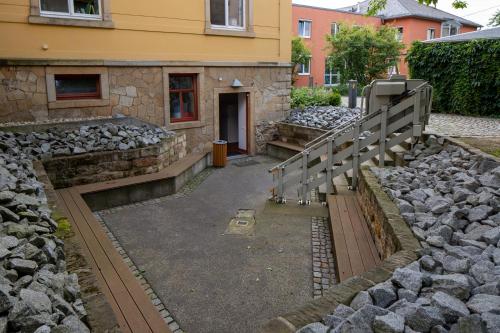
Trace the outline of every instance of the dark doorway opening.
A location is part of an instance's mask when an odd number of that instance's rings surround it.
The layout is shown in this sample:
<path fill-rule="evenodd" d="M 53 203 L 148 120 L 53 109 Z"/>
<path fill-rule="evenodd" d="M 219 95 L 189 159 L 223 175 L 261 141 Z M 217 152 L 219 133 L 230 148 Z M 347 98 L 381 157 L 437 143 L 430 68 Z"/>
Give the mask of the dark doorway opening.
<path fill-rule="evenodd" d="M 227 93 L 219 95 L 219 138 L 228 142 L 228 156 L 240 155 L 241 154 L 248 154 L 248 97 L 247 93 Z"/>

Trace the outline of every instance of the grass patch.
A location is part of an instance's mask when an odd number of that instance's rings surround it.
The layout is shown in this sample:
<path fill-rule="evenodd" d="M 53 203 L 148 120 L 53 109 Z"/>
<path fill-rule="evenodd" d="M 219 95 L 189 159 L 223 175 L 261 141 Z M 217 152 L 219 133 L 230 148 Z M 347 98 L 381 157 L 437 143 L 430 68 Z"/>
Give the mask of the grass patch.
<path fill-rule="evenodd" d="M 58 226 L 56 231 L 55 234 L 58 238 L 63 239 L 71 235 L 71 225 L 68 219 L 65 217 L 56 212 L 52 212 L 52 218 L 57 222 Z"/>
<path fill-rule="evenodd" d="M 460 138 L 462 141 L 476 148 L 477 148 L 486 153 L 492 155 L 496 157 L 500 157 L 500 137 L 496 138 Z"/>

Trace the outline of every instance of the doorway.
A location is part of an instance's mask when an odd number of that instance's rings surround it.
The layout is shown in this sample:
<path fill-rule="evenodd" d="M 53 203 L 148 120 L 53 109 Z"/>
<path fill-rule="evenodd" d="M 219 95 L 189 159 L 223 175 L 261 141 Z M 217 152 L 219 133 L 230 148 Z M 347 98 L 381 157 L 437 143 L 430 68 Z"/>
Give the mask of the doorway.
<path fill-rule="evenodd" d="M 249 93 L 220 93 L 219 98 L 219 139 L 227 141 L 228 156 L 232 156 L 244 154 L 248 154 L 248 115 Z"/>

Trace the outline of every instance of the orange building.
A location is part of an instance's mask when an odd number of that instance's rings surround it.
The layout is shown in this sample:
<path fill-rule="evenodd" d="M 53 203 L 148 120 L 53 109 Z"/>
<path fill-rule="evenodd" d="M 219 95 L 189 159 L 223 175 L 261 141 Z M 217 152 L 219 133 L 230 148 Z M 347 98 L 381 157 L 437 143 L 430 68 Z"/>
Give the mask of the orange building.
<path fill-rule="evenodd" d="M 407 52 L 413 41 L 420 40 L 426 40 L 469 32 L 477 30 L 481 25 L 430 6 L 422 5 L 414 0 L 388 0 L 386 7 L 375 16 L 365 16 L 370 0 L 366 0 L 355 5 L 338 9 L 330 9 L 300 5 L 293 5 L 292 14 L 293 20 L 292 24 L 294 36 L 301 36 L 312 52 L 310 63 L 302 66 L 299 70 L 299 76 L 295 86 L 328 86 L 338 84 L 339 78 L 338 71 L 325 65 L 328 54 L 326 39 L 325 35 L 337 33 L 339 23 L 354 25 L 371 25 L 377 27 L 383 25 L 390 25 L 396 27 L 400 32 L 398 36 L 406 46 L 402 53 L 398 69 L 400 74 L 408 74 L 408 69 L 405 59 Z M 397 69 L 391 69 L 394 73 Z"/>

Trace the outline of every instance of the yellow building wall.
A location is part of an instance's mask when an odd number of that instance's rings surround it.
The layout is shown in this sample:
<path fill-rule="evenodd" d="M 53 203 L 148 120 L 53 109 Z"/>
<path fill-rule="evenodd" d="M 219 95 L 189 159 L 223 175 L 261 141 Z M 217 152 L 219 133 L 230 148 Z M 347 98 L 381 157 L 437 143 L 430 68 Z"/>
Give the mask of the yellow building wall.
<path fill-rule="evenodd" d="M 114 60 L 149 61 L 202 61 L 245 62 L 274 62 L 289 63 L 291 55 L 291 0 L 253 0 L 255 38 L 242 37 L 214 36 L 204 34 L 205 26 L 205 0 L 110 0 L 114 29 L 74 27 L 36 24 L 27 23 L 30 12 L 30 0 L 0 0 L 0 59 Z M 48 46 L 47 50 L 41 49 L 44 44 Z"/>

